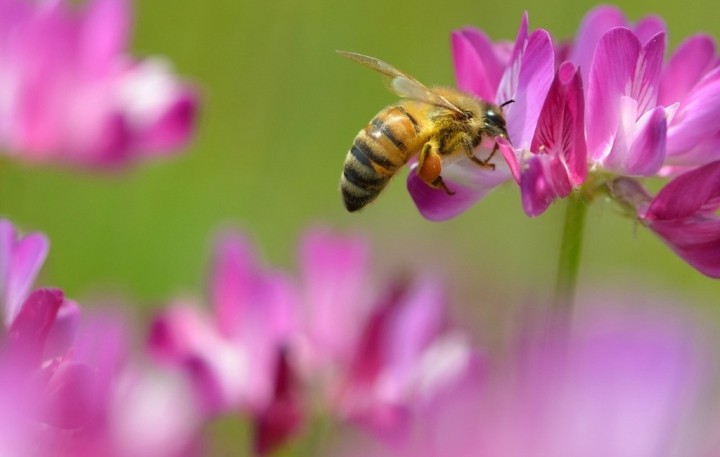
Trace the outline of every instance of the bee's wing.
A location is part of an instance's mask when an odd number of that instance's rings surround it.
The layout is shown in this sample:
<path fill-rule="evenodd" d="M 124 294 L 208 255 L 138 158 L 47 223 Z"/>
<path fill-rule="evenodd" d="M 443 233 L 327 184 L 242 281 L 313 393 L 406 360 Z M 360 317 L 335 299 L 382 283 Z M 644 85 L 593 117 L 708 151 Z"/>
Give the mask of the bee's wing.
<path fill-rule="evenodd" d="M 423 84 L 414 78 L 406 74 L 387 63 L 379 59 L 364 55 L 346 51 L 336 51 L 341 55 L 365 66 L 381 73 L 388 78 L 387 84 L 389 89 L 393 92 L 402 97 L 411 99 L 442 107 L 459 113 L 463 113 L 460 109 L 445 98 Z"/>

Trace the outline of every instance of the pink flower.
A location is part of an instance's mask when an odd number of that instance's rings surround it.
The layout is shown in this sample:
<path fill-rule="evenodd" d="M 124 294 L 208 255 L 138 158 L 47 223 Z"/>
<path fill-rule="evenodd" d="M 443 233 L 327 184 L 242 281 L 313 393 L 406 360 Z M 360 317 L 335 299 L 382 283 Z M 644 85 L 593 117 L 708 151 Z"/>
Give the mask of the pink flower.
<path fill-rule="evenodd" d="M 524 211 L 531 216 L 536 216 L 544 212 L 556 198 L 564 198 L 583 183 L 587 174 L 587 153 L 584 128 L 584 99 L 580 72 L 569 62 L 565 62 L 559 68 L 543 105 L 537 126 L 528 150 L 524 151 L 512 147 L 506 142 L 500 143 L 500 148 L 516 180 L 520 185 Z"/>
<path fill-rule="evenodd" d="M 464 29 L 453 34 L 453 52 L 459 88 L 480 97 L 498 104 L 513 100 L 505 109 L 507 130 L 514 147 L 522 150 L 529 147 L 547 93 L 553 80 L 554 64 L 554 52 L 549 34 L 542 29 L 529 33 L 526 14 L 522 20 L 512 52 L 508 54 L 505 45 L 493 45 L 482 32 L 472 29 Z M 468 209 L 495 187 L 509 179 L 512 172 L 500 161 L 495 161 L 496 170 L 481 168 L 463 156 L 455 162 L 443 163 L 443 178 L 456 194 L 451 196 L 442 190 L 429 187 L 413 172 L 408 175 L 408 189 L 422 216 L 432 220 L 445 220 L 456 216 Z M 477 156 L 488 156 L 495 141 L 486 142 L 481 145 L 483 149 Z"/>
<path fill-rule="evenodd" d="M 198 307 L 188 303 L 177 302 L 158 316 L 151 331 L 150 347 L 160 360 L 183 367 L 190 377 L 207 414 L 238 412 L 249 413 L 257 419 L 256 448 L 264 452 L 271 450 L 300 424 L 299 417 L 283 424 L 275 414 L 287 415 L 294 406 L 286 404 L 294 385 L 286 386 L 293 379 L 285 365 L 285 351 L 294 322 L 292 318 L 295 296 L 294 289 L 284 274 L 262 268 L 255 259 L 250 246 L 242 237 L 228 234 L 217 243 L 210 282 L 210 297 L 213 313 L 210 317 Z"/>
<path fill-rule="evenodd" d="M 415 405 L 440 391 L 470 368 L 473 357 L 467 335 L 456 329 L 452 330 L 449 325 L 444 294 L 438 281 L 430 277 L 421 277 L 412 283 L 392 290 L 388 297 L 377 307 L 365 324 L 363 336 L 342 375 L 341 388 L 332 408 L 344 419 L 362 426 L 387 440 L 396 441 L 404 439 L 408 426 L 416 412 Z"/>
<path fill-rule="evenodd" d="M 443 178 L 457 194 L 453 195 L 426 185 L 412 172 L 408 179 L 408 188 L 422 215 L 431 220 L 444 220 L 460 214 L 511 175 L 520 186 L 524 211 L 530 216 L 542 214 L 553 201 L 580 190 L 589 202 L 605 182 L 624 176 L 645 177 L 674 174 L 717 160 L 720 147 L 720 62 L 712 39 L 702 34 L 686 40 L 663 67 L 666 27 L 660 17 L 648 16 L 632 25 L 615 6 L 598 6 L 586 15 L 573 42 L 554 43 L 544 29 L 529 34 L 526 14 L 511 52 L 506 43 L 494 44 L 480 31 L 468 27 L 452 34 L 452 46 L 459 89 L 498 104 L 515 100 L 504 108 L 509 137 L 483 142 L 481 155 L 497 144 L 508 165 L 496 163 L 496 171 L 479 167 L 466 158 L 446 158 L 443 164 Z M 583 185 L 589 174 L 592 188 L 585 189 Z"/>
<path fill-rule="evenodd" d="M 588 152 L 592 161 L 605 169 L 620 175 L 651 176 L 658 172 L 665 159 L 668 113 L 664 107 L 656 105 L 665 41 L 664 33 L 660 32 L 643 45 L 639 38 L 629 29 L 617 27 L 604 34 L 598 43 L 590 69 L 587 103 L 587 134 Z"/>
<path fill-rule="evenodd" d="M 62 291 L 54 289 L 40 289 L 28 292 L 47 253 L 48 241 L 41 233 L 19 237 L 10 222 L 2 220 L 0 224 L 0 287 L 6 319 L 4 337 L 0 343 L 0 387 L 3 393 L 0 403 L 0 454 L 35 456 L 186 457 L 197 455 L 201 422 L 204 418 L 189 389 L 177 373 L 156 374 L 155 370 L 133 367 L 128 362 L 127 330 L 122 319 L 115 315 L 81 319 L 77 304 L 64 298 Z"/>
<path fill-rule="evenodd" d="M 670 120 L 668 127 L 667 150 L 667 164 L 686 167 L 702 165 L 720 159 L 720 94 L 720 72 L 714 40 L 707 35 L 696 35 L 685 40 L 677 49 L 670 59 L 663 71 L 660 82 L 659 101 L 663 105 L 676 107 L 676 111 Z"/>
<path fill-rule="evenodd" d="M 92 0 L 79 11 L 67 2 L 35 2 L 24 0 L 0 0 L 0 146 L 9 153 L 30 161 L 50 161 L 90 167 L 115 167 L 146 157 L 167 154 L 186 143 L 193 129 L 197 100 L 193 89 L 175 78 L 167 63 L 159 59 L 135 60 L 126 54 L 130 24 L 127 0 Z"/>
<path fill-rule="evenodd" d="M 374 443 L 355 452 L 337 452 L 342 455 L 434 457 L 446 456 L 518 457 L 532 455 L 541 457 L 600 456 L 711 456 L 703 451 L 716 437 L 710 421 L 717 420 L 715 404 L 705 409 L 700 406 L 713 373 L 707 348 L 697 337 L 698 327 L 679 316 L 657 310 L 652 313 L 637 311 L 638 299 L 618 299 L 636 307 L 634 314 L 620 310 L 612 300 L 605 298 L 581 309 L 570 337 L 547 328 L 544 320 L 536 321 L 527 329 L 517 347 L 507 349 L 481 371 L 470 371 L 451 388 L 423 404 L 414 424 L 411 437 L 406 443 L 389 447 Z M 533 334 L 543 336 L 540 340 L 527 341 Z"/>
<path fill-rule="evenodd" d="M 228 235 L 218 242 L 210 284 L 213 315 L 208 315 L 189 303 L 177 302 L 156 318 L 149 343 L 157 357 L 184 370 L 192 381 L 208 415 L 235 412 L 249 414 L 254 421 L 254 449 L 260 455 L 267 455 L 300 430 L 311 411 L 317 410 L 344 423 L 357 424 L 390 440 L 402 437 L 415 402 L 446 384 L 464 370 L 471 355 L 464 334 L 450 329 L 445 308 L 446 302 L 440 282 L 430 276 L 417 278 L 379 301 L 369 275 L 370 268 L 368 243 L 360 238 L 338 236 L 325 229 L 310 230 L 301 240 L 299 252 L 300 276 L 296 283 L 285 275 L 259 266 L 248 243 L 239 236 Z"/>
<path fill-rule="evenodd" d="M 647 204 L 641 196 L 636 198 L 635 208 L 644 224 L 656 234 L 677 254 L 684 260 L 703 273 L 714 278 L 720 278 L 720 218 L 716 213 L 720 203 L 720 161 L 716 161 L 682 174 L 671 181 Z M 635 195 L 644 191 L 640 189 L 633 191 Z"/>
<path fill-rule="evenodd" d="M 89 420 L 84 425 L 58 437 L 58 447 L 64 446 L 69 455 L 81 456 L 136 457 L 188 457 L 201 455 L 201 429 L 208 419 L 185 377 L 179 371 L 151 365 L 144 361 L 130 357 L 127 335 L 128 329 L 123 318 L 115 314 L 107 313 L 86 318 L 79 331 L 73 350 L 72 361 L 76 366 L 87 367 L 91 377 L 82 390 L 77 388 L 74 395 L 57 395 L 65 404 L 87 404 Z"/>
<path fill-rule="evenodd" d="M 9 220 L 0 220 L 0 301 L 2 305 L 4 322 L 7 327 L 12 323 L 35 280 L 35 278 L 47 255 L 49 243 L 44 235 L 37 233 L 30 234 L 20 238 Z"/>
<path fill-rule="evenodd" d="M 335 372 L 352 357 L 363 332 L 363 326 L 372 311 L 375 290 L 369 274 L 371 269 L 369 244 L 363 237 L 340 236 L 325 228 L 316 228 L 308 231 L 301 239 L 298 256 L 301 298 L 298 304 L 298 333 L 294 341 L 295 355 L 304 374 L 321 381 L 324 377 L 332 378 Z"/>
<path fill-rule="evenodd" d="M 650 15 L 644 17 L 635 24 L 631 24 L 624 15 L 621 10 L 614 6 L 608 5 L 601 5 L 594 8 L 587 13 L 581 23 L 577 34 L 574 40 L 568 43 L 564 57 L 574 63 L 580 70 L 584 81 L 589 81 L 590 70 L 596 49 L 603 36 L 613 28 L 621 27 L 631 30 L 638 38 L 642 45 L 646 44 L 656 34 L 667 31 L 663 20 L 659 17 Z"/>

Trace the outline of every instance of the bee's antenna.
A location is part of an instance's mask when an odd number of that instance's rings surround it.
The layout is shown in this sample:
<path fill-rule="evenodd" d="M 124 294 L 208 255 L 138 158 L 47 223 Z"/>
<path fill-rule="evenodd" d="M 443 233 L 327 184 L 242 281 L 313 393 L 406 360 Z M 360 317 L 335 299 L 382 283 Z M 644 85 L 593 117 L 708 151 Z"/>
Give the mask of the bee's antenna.
<path fill-rule="evenodd" d="M 500 106 L 501 109 L 510 104 L 514 103 L 515 101 L 513 98 L 502 103 Z"/>

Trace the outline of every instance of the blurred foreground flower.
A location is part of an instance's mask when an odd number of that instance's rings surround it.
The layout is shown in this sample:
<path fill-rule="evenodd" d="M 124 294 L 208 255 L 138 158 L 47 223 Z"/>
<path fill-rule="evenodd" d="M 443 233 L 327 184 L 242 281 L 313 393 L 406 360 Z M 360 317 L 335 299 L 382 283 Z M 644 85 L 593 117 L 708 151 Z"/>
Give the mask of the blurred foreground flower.
<path fill-rule="evenodd" d="M 166 62 L 156 58 L 137 61 L 127 54 L 130 21 L 127 0 L 90 0 L 79 8 L 64 0 L 49 2 L 22 0 L 0 0 L 0 148 L 5 153 L 30 161 L 50 161 L 88 167 L 116 167 L 148 157 L 172 153 L 187 142 L 193 130 L 197 105 L 196 94 L 186 83 L 177 80 Z"/>
<path fill-rule="evenodd" d="M 0 349 L 0 383 L 3 393 L 0 403 L 0 454 L 24 456 L 69 456 L 148 457 L 152 456 L 187 457 L 197 448 L 202 417 L 184 380 L 177 373 L 148 370 L 129 360 L 129 349 L 125 336 L 127 330 L 122 319 L 111 315 L 81 318 L 78 305 L 64 298 L 62 291 L 54 289 L 40 289 L 29 292 L 47 251 L 48 241 L 41 233 L 19 237 L 10 222 L 0 219 L 0 287 L 5 323 Z"/>
<path fill-rule="evenodd" d="M 455 386 L 422 405 L 414 424 L 413 434 L 407 442 L 391 447 L 376 443 L 338 452 L 334 455 L 439 457 L 443 456 L 522 457 L 526 456 L 551 457 L 595 456 L 609 457 L 716 456 L 718 418 L 716 404 L 703 405 L 717 397 L 711 387 L 717 373 L 707 348 L 699 337 L 698 328 L 678 316 L 656 310 L 651 313 L 621 310 L 610 300 L 604 299 L 585 309 L 579 308 L 579 318 L 569 340 L 563 331 L 548 334 L 545 320 L 535 321 L 521 337 L 516 348 L 492 363 L 482 373 L 471 372 Z M 622 304 L 638 304 L 621 298 Z M 529 339 L 533 334 L 542 336 L 536 340 Z"/>
<path fill-rule="evenodd" d="M 600 6 L 587 13 L 573 42 L 554 43 L 546 30 L 529 31 L 527 13 L 523 18 L 514 45 L 492 42 L 482 31 L 471 28 L 460 29 L 451 35 L 458 87 L 476 96 L 499 104 L 515 100 L 504 108 L 510 143 L 500 137 L 497 142 L 507 165 L 496 159 L 496 170 L 479 167 L 468 160 L 459 160 L 443 165 L 443 178 L 456 195 L 423 185 L 412 172 L 408 179 L 408 189 L 420 212 L 430 220 L 445 220 L 462 213 L 499 184 L 513 177 L 520 187 L 523 207 L 528 216 L 539 216 L 557 199 L 576 194 L 585 205 L 600 193 L 615 198 L 611 188 L 613 180 L 629 178 L 665 177 L 696 169 L 720 159 L 720 62 L 713 38 L 700 33 L 685 40 L 664 64 L 667 31 L 661 18 L 649 16 L 632 25 L 616 7 Z M 674 224 L 672 238 L 692 239 L 702 232 L 704 237 L 720 238 L 719 227 L 700 223 L 700 218 L 685 218 L 683 224 Z M 708 262 L 695 262 L 675 243 L 668 241 L 682 257 L 708 276 L 718 277 L 718 272 L 705 266 Z M 648 223 L 667 242 L 658 223 Z M 666 189 L 662 198 L 666 200 L 671 191 Z"/>
<path fill-rule="evenodd" d="M 226 235 L 217 243 L 210 282 L 210 299 L 214 316 L 208 317 L 196 306 L 186 303 L 173 304 L 156 319 L 150 338 L 150 346 L 161 360 L 183 367 L 193 381 L 198 394 L 209 413 L 244 413 L 253 416 L 255 424 L 255 452 L 266 455 L 299 430 L 315 412 L 338 421 L 359 425 L 391 441 L 403 436 L 417 400 L 434 392 L 462 373 L 471 360 L 470 346 L 461 332 L 451 330 L 445 313 L 445 298 L 439 283 L 426 277 L 393 286 L 384 298 L 378 299 L 369 277 L 368 247 L 362 239 L 337 237 L 322 229 L 308 233 L 301 243 L 300 255 L 301 277 L 296 281 L 259 265 L 248 243 L 238 235 Z"/>

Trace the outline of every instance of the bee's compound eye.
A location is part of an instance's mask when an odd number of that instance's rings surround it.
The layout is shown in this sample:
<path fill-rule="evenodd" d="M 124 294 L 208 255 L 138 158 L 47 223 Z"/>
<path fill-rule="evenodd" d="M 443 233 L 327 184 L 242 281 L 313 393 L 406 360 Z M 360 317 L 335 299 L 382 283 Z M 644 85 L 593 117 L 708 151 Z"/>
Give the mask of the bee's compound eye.
<path fill-rule="evenodd" d="M 493 110 L 489 110 L 486 112 L 486 116 L 490 118 L 497 118 L 497 114 Z"/>

